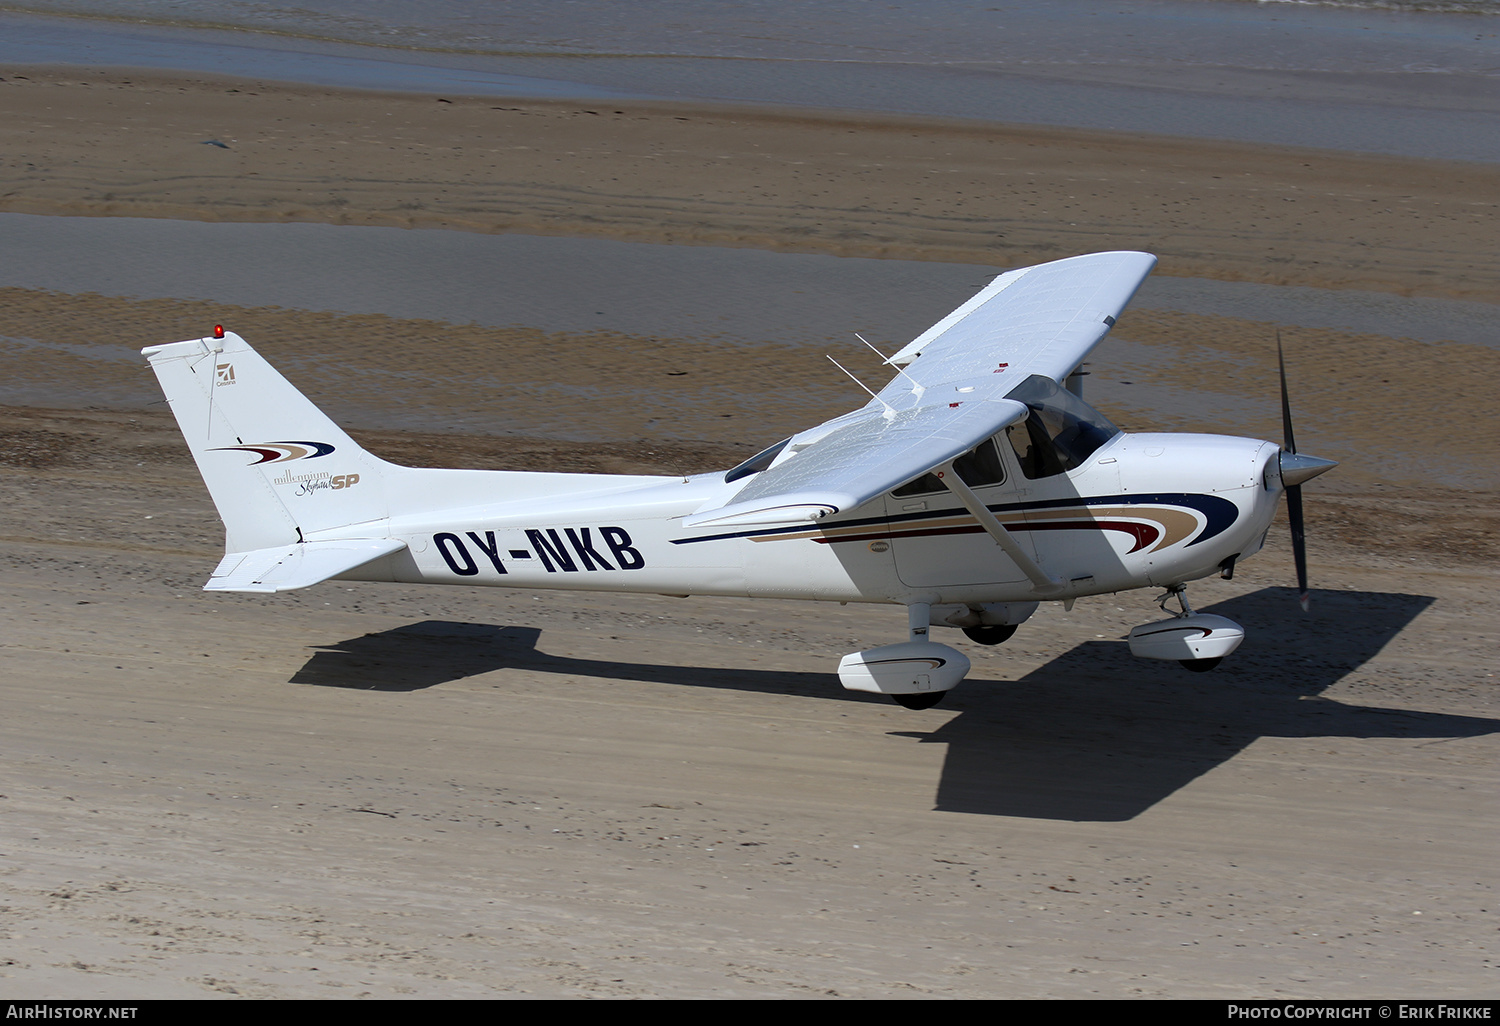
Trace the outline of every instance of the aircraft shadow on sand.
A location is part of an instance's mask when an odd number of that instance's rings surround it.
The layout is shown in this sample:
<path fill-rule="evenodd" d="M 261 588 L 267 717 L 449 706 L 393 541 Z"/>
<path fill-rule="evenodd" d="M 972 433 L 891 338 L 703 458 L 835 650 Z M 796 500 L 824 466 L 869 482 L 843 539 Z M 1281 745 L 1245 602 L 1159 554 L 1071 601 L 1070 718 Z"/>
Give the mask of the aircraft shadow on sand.
<path fill-rule="evenodd" d="M 934 732 L 896 732 L 924 743 L 944 743 L 949 749 L 936 794 L 936 810 L 1075 821 L 1121 821 L 1133 818 L 1263 737 L 1361 737 L 1461 738 L 1500 732 L 1500 720 L 1358 706 L 1318 696 L 1369 660 L 1434 601 L 1425 595 L 1319 591 L 1311 615 L 1300 612 L 1292 589 L 1268 588 L 1221 603 L 1209 611 L 1256 625 L 1252 640 L 1214 673 L 1194 674 L 1168 663 L 1131 659 L 1124 641 L 1087 641 L 1016 681 L 969 679 L 934 712 L 956 713 Z M 886 698 L 843 690 L 834 674 L 679 666 L 570 658 L 537 651 L 538 629 L 440 621 L 427 621 L 344 641 L 317 653 L 292 677 L 292 683 L 405 693 L 504 669 L 868 702 Z"/>

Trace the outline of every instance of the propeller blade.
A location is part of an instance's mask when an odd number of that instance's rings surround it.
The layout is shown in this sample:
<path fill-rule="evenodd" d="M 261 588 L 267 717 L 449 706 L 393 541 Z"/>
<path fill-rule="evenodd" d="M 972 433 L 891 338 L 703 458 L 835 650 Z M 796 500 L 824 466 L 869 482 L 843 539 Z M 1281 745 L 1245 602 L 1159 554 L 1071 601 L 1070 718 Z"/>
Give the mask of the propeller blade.
<path fill-rule="evenodd" d="M 1308 611 L 1310 606 L 1310 596 L 1308 588 L 1302 497 L 1300 484 L 1285 489 L 1299 599 L 1299 603 L 1304 611 Z"/>
<path fill-rule="evenodd" d="M 1300 604 L 1305 613 L 1310 607 L 1310 595 L 1308 591 L 1303 509 L 1300 483 L 1286 485 L 1285 490 Z M 1286 455 L 1296 456 L 1283 349 L 1279 329 L 1276 331 L 1284 440 L 1282 460 L 1286 460 Z M 1323 467 L 1297 479 L 1299 482 L 1329 468 Z"/>
<path fill-rule="evenodd" d="M 1295 454 L 1296 448 L 1293 433 L 1283 350 L 1279 329 L 1276 333 L 1277 344 L 1284 441 L 1283 448 L 1285 452 Z"/>

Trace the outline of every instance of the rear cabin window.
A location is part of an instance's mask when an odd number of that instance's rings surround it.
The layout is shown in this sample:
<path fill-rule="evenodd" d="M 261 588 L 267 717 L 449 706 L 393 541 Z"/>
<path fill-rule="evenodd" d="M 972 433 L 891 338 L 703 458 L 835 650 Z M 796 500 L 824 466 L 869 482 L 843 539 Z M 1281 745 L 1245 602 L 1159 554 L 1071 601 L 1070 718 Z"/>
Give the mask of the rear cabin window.
<path fill-rule="evenodd" d="M 726 472 L 724 479 L 725 483 L 731 483 L 761 472 L 769 468 L 776 458 L 792 439 L 787 438 L 763 450 L 734 468 Z"/>

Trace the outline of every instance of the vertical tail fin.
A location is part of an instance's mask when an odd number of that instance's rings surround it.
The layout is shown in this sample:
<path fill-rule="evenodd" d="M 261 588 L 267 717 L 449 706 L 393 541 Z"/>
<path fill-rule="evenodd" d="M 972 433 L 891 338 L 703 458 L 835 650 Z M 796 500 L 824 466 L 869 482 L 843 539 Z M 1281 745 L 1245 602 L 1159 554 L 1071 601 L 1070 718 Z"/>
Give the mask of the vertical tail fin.
<path fill-rule="evenodd" d="M 365 451 L 233 332 L 144 349 L 226 528 L 226 551 L 239 552 L 296 544 L 315 532 L 385 519 L 389 515 L 385 489 L 388 464 Z"/>

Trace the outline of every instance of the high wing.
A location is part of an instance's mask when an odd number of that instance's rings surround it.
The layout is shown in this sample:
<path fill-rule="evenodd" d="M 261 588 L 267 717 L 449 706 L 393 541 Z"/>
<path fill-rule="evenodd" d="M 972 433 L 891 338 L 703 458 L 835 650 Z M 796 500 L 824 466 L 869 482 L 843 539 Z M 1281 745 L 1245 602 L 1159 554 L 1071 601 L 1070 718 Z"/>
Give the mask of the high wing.
<path fill-rule="evenodd" d="M 792 453 L 755 477 L 725 506 L 699 511 L 683 519 L 686 526 L 745 526 L 792 523 L 811 520 L 857 506 L 960 455 L 1010 424 L 1027 417 L 1026 405 L 1006 399 L 975 399 L 953 392 L 955 400 L 888 412 L 876 403 L 794 437 L 783 452 Z"/>
<path fill-rule="evenodd" d="M 1033 374 L 1060 382 L 1083 361 L 1108 332 L 1157 261 L 1153 255 L 1137 252 L 1112 252 L 1076 257 L 1006 272 L 898 352 L 889 362 L 907 367 L 865 407 L 794 436 L 771 466 L 757 474 L 725 504 L 697 511 L 682 521 L 687 527 L 775 524 L 808 521 L 856 507 L 955 458 L 1027 415 L 1027 406 L 1005 396 Z"/>

